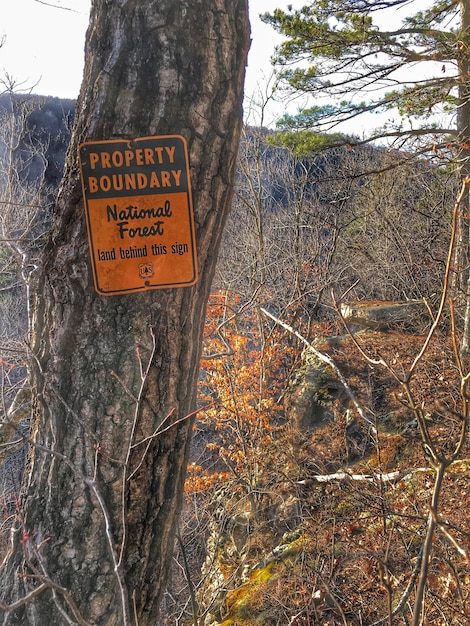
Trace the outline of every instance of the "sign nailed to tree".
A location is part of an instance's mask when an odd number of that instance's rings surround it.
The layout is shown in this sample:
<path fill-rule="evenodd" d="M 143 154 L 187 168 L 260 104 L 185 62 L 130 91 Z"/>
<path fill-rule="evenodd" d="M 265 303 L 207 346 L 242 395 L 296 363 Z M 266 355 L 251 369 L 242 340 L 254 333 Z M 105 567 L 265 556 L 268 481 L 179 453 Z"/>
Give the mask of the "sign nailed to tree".
<path fill-rule="evenodd" d="M 95 288 L 102 296 L 137 292 L 153 289 L 189 286 L 197 281 L 197 272 L 193 214 L 186 141 L 181 135 L 138 138 L 134 141 L 116 140 L 83 143 L 79 149 L 80 164 Z"/>

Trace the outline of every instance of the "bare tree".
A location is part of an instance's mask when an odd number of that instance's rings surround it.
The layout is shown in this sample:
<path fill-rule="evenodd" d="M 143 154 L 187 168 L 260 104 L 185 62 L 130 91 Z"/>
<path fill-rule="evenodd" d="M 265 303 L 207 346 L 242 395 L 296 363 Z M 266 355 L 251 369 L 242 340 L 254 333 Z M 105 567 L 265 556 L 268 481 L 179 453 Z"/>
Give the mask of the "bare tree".
<path fill-rule="evenodd" d="M 28 293 L 31 275 L 34 270 L 43 235 L 48 226 L 47 201 L 50 191 L 46 178 L 47 162 L 46 153 L 48 148 L 46 139 L 34 138 L 29 127 L 29 115 L 42 104 L 38 98 L 32 98 L 29 93 L 22 94 L 15 92 L 16 85 L 7 78 L 3 81 L 5 90 L 0 99 L 0 148 L 1 214 L 0 221 L 1 277 L 2 299 L 7 301 L 2 311 L 2 328 L 0 332 L 4 335 L 20 337 L 24 331 L 27 323 L 27 315 L 21 311 L 26 312 L 28 307 Z"/>

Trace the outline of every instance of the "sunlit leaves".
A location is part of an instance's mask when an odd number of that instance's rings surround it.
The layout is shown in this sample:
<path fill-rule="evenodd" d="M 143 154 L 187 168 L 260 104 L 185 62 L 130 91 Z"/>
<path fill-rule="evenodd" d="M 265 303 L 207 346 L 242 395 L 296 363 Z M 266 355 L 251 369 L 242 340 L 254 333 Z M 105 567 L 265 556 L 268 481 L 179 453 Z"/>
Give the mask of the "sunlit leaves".
<path fill-rule="evenodd" d="M 214 292 L 209 300 L 204 346 L 201 364 L 202 370 L 200 393 L 202 401 L 217 400 L 217 404 L 201 418 L 201 426 L 214 434 L 206 447 L 221 460 L 221 464 L 215 470 L 199 465 L 191 466 L 186 490 L 191 491 L 205 489 L 229 475 L 240 477 L 252 484 L 262 481 L 263 465 L 269 461 L 266 454 L 275 434 L 283 431 L 282 406 L 279 400 L 286 383 L 292 350 L 287 346 L 280 351 L 277 334 L 264 326 L 255 309 L 251 308 L 238 315 L 236 310 L 241 308 L 239 295 L 226 292 Z"/>

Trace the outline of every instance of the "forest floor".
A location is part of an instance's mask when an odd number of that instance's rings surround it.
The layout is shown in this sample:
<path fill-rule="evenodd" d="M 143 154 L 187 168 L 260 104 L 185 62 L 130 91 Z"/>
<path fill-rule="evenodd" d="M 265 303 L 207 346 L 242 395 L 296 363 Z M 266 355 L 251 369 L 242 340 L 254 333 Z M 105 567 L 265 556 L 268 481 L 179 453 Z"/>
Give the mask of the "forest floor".
<path fill-rule="evenodd" d="M 463 626 L 470 624 L 470 516 L 470 447 L 467 439 L 455 461 L 448 467 L 438 499 L 435 492 L 435 473 L 423 442 L 413 406 L 421 409 L 432 445 L 440 457 L 450 458 L 464 432 L 466 395 L 461 396 L 461 379 L 450 340 L 440 335 L 431 341 L 422 358 L 413 366 L 425 339 L 421 336 L 367 331 L 355 335 L 363 350 L 375 364 L 363 357 L 349 337 L 338 337 L 315 343 L 317 348 L 328 354 L 346 379 L 367 420 L 359 415 L 347 394 L 324 399 L 332 417 L 301 433 L 286 423 L 260 452 L 256 479 L 238 474 L 197 499 L 206 505 L 207 521 L 204 532 L 190 523 L 191 516 L 185 511 L 187 551 L 206 556 L 206 565 L 197 583 L 201 610 L 200 625 L 247 626 L 307 626 L 311 624 L 354 626 L 410 624 L 431 509 L 437 526 L 432 543 L 421 624 Z"/>

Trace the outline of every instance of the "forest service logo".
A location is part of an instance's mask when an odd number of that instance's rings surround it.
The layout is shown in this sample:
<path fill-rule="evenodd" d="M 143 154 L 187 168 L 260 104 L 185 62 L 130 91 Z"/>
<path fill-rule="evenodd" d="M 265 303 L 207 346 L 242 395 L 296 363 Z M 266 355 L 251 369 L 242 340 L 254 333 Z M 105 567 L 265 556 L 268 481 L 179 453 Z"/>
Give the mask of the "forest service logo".
<path fill-rule="evenodd" d="M 148 262 L 150 263 L 143 263 L 139 264 L 138 268 L 139 272 L 139 277 L 144 279 L 148 279 L 153 278 L 154 274 L 154 266 L 152 262 Z"/>
<path fill-rule="evenodd" d="M 101 295 L 116 295 L 162 288 L 173 288 L 193 285 L 197 280 L 197 267 L 194 224 L 187 148 L 185 139 L 178 135 L 139 138 L 133 141 L 117 140 L 84 143 L 79 148 L 79 157 L 91 259 L 95 288 Z"/>

